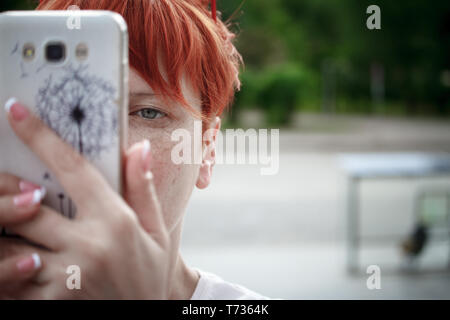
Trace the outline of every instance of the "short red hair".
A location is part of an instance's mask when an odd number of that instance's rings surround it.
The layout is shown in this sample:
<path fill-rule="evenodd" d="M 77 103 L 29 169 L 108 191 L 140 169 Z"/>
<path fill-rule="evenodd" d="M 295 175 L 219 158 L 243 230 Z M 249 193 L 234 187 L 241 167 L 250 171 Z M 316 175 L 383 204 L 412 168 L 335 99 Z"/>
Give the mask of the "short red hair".
<path fill-rule="evenodd" d="M 130 66 L 137 70 L 154 91 L 169 97 L 179 102 L 188 109 L 193 111 L 183 96 L 181 89 L 181 77 L 184 71 L 192 84 L 194 90 L 200 93 L 202 101 L 202 114 L 198 115 L 205 121 L 221 115 L 224 109 L 230 106 L 233 100 L 235 91 L 240 89 L 239 68 L 242 63 L 242 58 L 232 43 L 235 36 L 220 19 L 214 21 L 211 13 L 208 9 L 209 1 L 205 0 L 42 0 L 36 10 L 65 10 L 72 5 L 76 5 L 82 10 L 107 10 L 117 12 L 123 16 L 128 25 L 129 35 L 129 56 Z M 168 77 L 166 82 L 158 68 L 157 53 L 162 52 L 162 61 Z"/>

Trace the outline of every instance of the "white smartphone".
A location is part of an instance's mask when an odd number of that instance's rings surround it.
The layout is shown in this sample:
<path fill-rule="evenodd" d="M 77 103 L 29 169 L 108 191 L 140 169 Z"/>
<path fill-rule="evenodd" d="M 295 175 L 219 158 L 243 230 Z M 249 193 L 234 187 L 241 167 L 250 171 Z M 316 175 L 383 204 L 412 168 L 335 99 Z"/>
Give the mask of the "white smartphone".
<path fill-rule="evenodd" d="M 127 136 L 128 96 L 128 36 L 126 22 L 119 14 L 107 11 L 12 11 L 0 14 L 0 103 L 4 104 L 10 97 L 14 97 L 27 106 L 64 140 L 96 166 L 105 177 L 113 189 L 122 195 L 122 154 L 126 147 Z M 7 172 L 18 176 L 36 184 L 45 186 L 47 193 L 43 203 L 51 207 L 70 219 L 76 216 L 76 207 L 53 173 L 13 133 L 5 116 L 0 116 L 0 172 Z M 7 233 L 3 228 L 3 236 Z"/>

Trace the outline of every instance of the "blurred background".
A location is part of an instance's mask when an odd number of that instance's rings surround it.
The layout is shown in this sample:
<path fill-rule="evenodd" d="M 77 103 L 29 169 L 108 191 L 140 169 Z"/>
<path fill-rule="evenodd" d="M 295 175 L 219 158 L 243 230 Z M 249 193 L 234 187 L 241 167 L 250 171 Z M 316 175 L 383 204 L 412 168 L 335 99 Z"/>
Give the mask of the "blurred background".
<path fill-rule="evenodd" d="M 224 128 L 280 128 L 280 167 L 277 175 L 262 176 L 258 165 L 216 165 L 211 186 L 205 190 L 195 190 L 187 213 L 181 250 L 188 264 L 217 274 L 227 280 L 239 283 L 270 297 L 289 299 L 450 299 L 450 2 L 417 0 L 397 1 L 330 0 L 218 0 L 218 7 L 224 20 L 230 19 L 230 28 L 237 33 L 236 46 L 244 57 L 245 67 L 241 75 L 242 89 L 236 96 L 235 104 L 224 117 Z M 369 30 L 366 25 L 368 6 L 374 4 L 380 7 L 381 30 Z M 2 0 L 0 10 L 35 8 L 35 1 Z M 380 271 L 380 289 L 369 290 L 367 267 L 377 265 Z"/>

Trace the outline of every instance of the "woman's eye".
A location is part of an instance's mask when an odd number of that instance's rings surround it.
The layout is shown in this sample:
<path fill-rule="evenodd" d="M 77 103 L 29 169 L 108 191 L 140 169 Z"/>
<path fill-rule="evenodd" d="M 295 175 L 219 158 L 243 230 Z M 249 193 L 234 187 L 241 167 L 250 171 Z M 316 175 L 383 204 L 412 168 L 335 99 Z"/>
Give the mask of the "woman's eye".
<path fill-rule="evenodd" d="M 151 108 L 144 108 L 146 109 L 142 109 L 131 114 L 136 115 L 137 115 L 143 118 L 151 120 L 157 119 L 162 117 L 166 116 L 166 114 L 158 110 Z"/>

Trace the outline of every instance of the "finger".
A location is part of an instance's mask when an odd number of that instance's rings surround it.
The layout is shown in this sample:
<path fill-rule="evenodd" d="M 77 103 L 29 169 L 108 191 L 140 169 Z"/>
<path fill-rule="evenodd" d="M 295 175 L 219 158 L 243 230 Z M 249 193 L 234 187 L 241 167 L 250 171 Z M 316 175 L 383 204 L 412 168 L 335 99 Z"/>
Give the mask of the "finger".
<path fill-rule="evenodd" d="M 8 173 L 2 173 L 4 172 L 0 173 L 0 194 L 11 194 L 20 192 L 19 183 L 20 185 L 20 179 L 15 176 Z"/>
<path fill-rule="evenodd" d="M 39 274 L 35 275 L 30 283 L 39 285 L 47 283 L 54 275 L 54 271 L 49 267 L 48 262 L 51 256 L 50 254 L 55 254 L 43 248 L 35 245 L 23 238 L 0 238 L 0 262 L 1 262 L 10 258 L 28 254 L 31 252 L 37 252 L 43 261 L 44 259 L 47 263 L 47 267 L 39 272 Z"/>
<path fill-rule="evenodd" d="M 42 262 L 39 253 L 24 254 L 6 259 L 0 263 L 0 292 L 4 292 L 6 290 L 11 286 L 17 285 L 18 283 L 23 282 L 32 278 L 42 267 Z"/>
<path fill-rule="evenodd" d="M 28 109 L 14 98 L 11 98 L 5 105 L 10 125 L 16 134 L 48 167 L 57 177 L 63 188 L 67 191 L 78 206 L 91 203 L 91 201 L 100 197 L 99 191 L 104 196 L 105 190 L 109 190 L 109 185 L 99 172 L 79 153 L 61 139 Z M 100 209 L 95 212 L 101 212 Z"/>
<path fill-rule="evenodd" d="M 0 238 L 0 261 L 4 260 L 8 258 L 22 254 L 26 254 L 25 253 L 30 251 L 30 244 L 26 242 L 26 240 L 22 238 Z"/>
<path fill-rule="evenodd" d="M 4 173 L 0 173 L 0 195 L 5 194 L 12 194 L 26 191 L 30 191 L 41 188 L 39 186 L 31 182 L 25 180 L 21 180 L 21 179 L 11 174 L 2 172 Z"/>
<path fill-rule="evenodd" d="M 30 219 L 23 223 L 13 225 L 8 227 L 12 232 L 25 238 L 33 243 L 44 247 L 53 251 L 59 251 L 65 249 L 70 242 L 70 236 L 73 231 L 73 225 L 74 221 L 69 220 L 47 206 L 41 205 L 39 208 L 37 213 Z"/>
<path fill-rule="evenodd" d="M 160 241 L 164 241 L 167 236 L 167 232 L 162 213 L 161 207 L 155 191 L 153 176 L 150 170 L 150 161 L 151 155 L 150 148 L 150 144 L 148 140 L 144 140 L 143 142 L 136 144 L 127 152 L 125 166 L 126 164 L 126 189 L 125 196 L 128 203 L 137 215 L 141 225 L 146 231 Z"/>
<path fill-rule="evenodd" d="M 45 196 L 45 188 L 43 188 L 32 191 L 26 192 L 12 196 L 4 196 L 0 197 L 0 225 L 4 226 L 8 226 L 14 224 L 20 223 L 26 220 L 31 218 L 38 210 L 42 200 Z"/>

